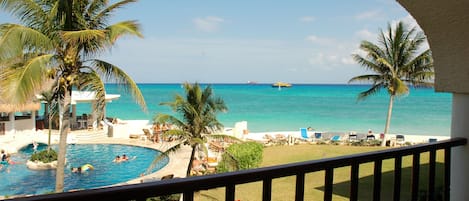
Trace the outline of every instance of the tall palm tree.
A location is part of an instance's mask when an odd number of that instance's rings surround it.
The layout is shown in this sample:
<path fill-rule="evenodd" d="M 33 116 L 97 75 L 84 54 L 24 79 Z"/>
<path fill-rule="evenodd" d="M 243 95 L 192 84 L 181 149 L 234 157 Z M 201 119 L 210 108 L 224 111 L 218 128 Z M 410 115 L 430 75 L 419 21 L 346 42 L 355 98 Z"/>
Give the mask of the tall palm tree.
<path fill-rule="evenodd" d="M 3 95 L 13 102 L 24 102 L 30 98 L 52 79 L 54 83 L 53 91 L 55 99 L 59 104 L 59 127 L 60 133 L 56 187 L 57 192 L 63 192 L 67 131 L 70 126 L 70 113 L 71 93 L 73 89 L 82 90 L 88 90 L 96 92 L 97 104 L 95 110 L 102 111 L 105 105 L 105 89 L 104 82 L 116 82 L 128 90 L 142 109 L 146 111 L 146 106 L 143 96 L 135 82 L 120 68 L 110 63 L 94 58 L 105 51 L 110 49 L 121 36 L 130 35 L 142 37 L 138 24 L 134 21 L 124 21 L 109 25 L 109 19 L 112 13 L 117 9 L 136 0 L 128 0 L 118 1 L 110 5 L 107 0 L 0 0 L 0 8 L 9 12 L 18 18 L 22 24 L 0 24 L 0 61 L 8 64 L 6 68 L 2 68 L 0 74 Z"/>
<path fill-rule="evenodd" d="M 228 110 L 222 98 L 214 96 L 212 89 L 209 85 L 203 91 L 198 83 L 193 84 L 185 83 L 184 82 L 183 87 L 185 91 L 185 96 L 175 95 L 173 102 L 165 102 L 160 104 L 163 105 L 170 106 L 177 116 L 166 114 L 157 114 L 154 118 L 154 122 L 167 123 L 171 123 L 176 129 L 169 130 L 166 134 L 178 139 L 178 143 L 161 156 L 165 155 L 169 152 L 173 152 L 179 150 L 182 145 L 189 145 L 191 148 L 191 154 L 189 163 L 187 169 L 186 176 L 190 176 L 191 169 L 195 154 L 199 151 L 207 152 L 205 145 L 204 145 L 208 137 L 217 138 L 229 136 L 224 135 L 217 135 L 212 133 L 220 130 L 223 125 L 217 120 L 216 116 L 218 112 L 224 112 Z M 156 158 L 153 163 L 154 165 L 160 158 Z M 151 170 L 151 166 L 148 170 Z"/>
<path fill-rule="evenodd" d="M 385 136 L 389 131 L 394 98 L 397 96 L 401 96 L 409 93 L 409 84 L 416 87 L 421 86 L 429 87 L 433 85 L 433 61 L 430 50 L 421 50 L 422 46 L 426 40 L 425 35 L 414 27 L 409 29 L 403 22 L 398 22 L 394 28 L 389 24 L 386 32 L 382 31 L 378 38 L 378 45 L 368 41 L 361 41 L 360 49 L 367 53 L 365 57 L 358 54 L 352 55 L 354 60 L 372 73 L 351 78 L 349 82 L 361 81 L 372 82 L 371 88 L 363 92 L 358 95 L 358 100 L 362 100 L 377 93 L 382 89 L 388 90 L 389 98 L 389 102 L 385 128 L 384 131 Z M 384 139 L 381 146 L 385 146 L 386 140 Z"/>

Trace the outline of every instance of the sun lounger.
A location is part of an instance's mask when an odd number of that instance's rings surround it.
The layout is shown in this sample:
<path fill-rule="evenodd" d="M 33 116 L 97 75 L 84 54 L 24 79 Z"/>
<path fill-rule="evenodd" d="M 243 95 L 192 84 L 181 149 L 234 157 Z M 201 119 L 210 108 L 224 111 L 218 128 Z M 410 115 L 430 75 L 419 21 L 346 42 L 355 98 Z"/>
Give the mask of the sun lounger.
<path fill-rule="evenodd" d="M 322 134 L 323 133 L 317 132 L 315 133 L 314 134 L 316 140 L 322 139 Z"/>
<path fill-rule="evenodd" d="M 349 134 L 349 142 L 357 142 L 358 140 L 357 134 Z"/>
<path fill-rule="evenodd" d="M 310 139 L 309 135 L 308 137 L 307 129 L 305 128 L 300 128 L 301 137 L 304 139 Z"/>
<path fill-rule="evenodd" d="M 215 151 L 218 152 L 222 152 L 224 151 L 224 147 L 218 142 L 213 141 L 209 143 L 209 147 L 210 149 Z"/>
<path fill-rule="evenodd" d="M 308 135 L 308 131 L 307 128 L 300 128 L 301 140 L 312 141 L 314 141 L 314 138 L 312 138 Z M 316 132 L 315 135 L 316 137 Z"/>
<path fill-rule="evenodd" d="M 340 136 L 338 135 L 333 135 L 335 136 L 331 137 L 330 141 L 333 142 L 339 142 L 340 140 Z"/>
<path fill-rule="evenodd" d="M 372 134 L 368 135 L 367 135 L 366 139 L 367 141 L 370 140 L 375 140 L 375 136 Z"/>
<path fill-rule="evenodd" d="M 404 135 L 396 135 L 396 145 L 401 145 L 401 146 L 405 144 L 405 139 Z"/>

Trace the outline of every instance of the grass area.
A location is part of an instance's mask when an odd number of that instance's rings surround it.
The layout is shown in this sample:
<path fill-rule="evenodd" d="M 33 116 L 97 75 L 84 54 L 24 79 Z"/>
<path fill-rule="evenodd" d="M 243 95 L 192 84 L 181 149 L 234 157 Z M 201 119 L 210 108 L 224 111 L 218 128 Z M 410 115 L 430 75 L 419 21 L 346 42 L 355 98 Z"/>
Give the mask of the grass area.
<path fill-rule="evenodd" d="M 264 156 L 262 165 L 263 167 L 325 158 L 380 150 L 384 148 L 378 147 L 342 146 L 338 145 L 305 145 L 266 147 L 263 152 Z M 280 178 L 272 180 L 272 200 L 279 201 L 290 200 L 294 200 L 295 184 L 296 176 Z M 324 178 L 324 171 L 306 174 L 305 185 L 305 200 L 323 200 Z M 349 200 L 348 196 L 350 184 L 350 167 L 335 169 L 334 174 L 333 200 Z M 360 165 L 359 179 L 359 200 L 371 200 L 372 195 L 373 177 L 373 163 L 368 163 Z M 262 182 L 236 185 L 236 200 L 245 201 L 253 201 L 262 200 Z M 393 178 L 394 160 L 383 160 L 382 191 L 382 200 L 392 200 Z M 404 157 L 403 160 L 401 200 L 409 200 L 410 196 L 410 181 L 412 157 Z M 225 188 L 219 188 L 200 192 L 200 200 L 224 200 Z M 427 181 L 422 180 L 427 178 L 428 162 L 429 154 L 425 153 L 421 154 L 421 190 L 425 190 Z M 444 152 L 437 152 L 437 190 L 441 186 L 443 179 L 443 163 Z M 437 191 L 436 194 L 441 193 Z"/>

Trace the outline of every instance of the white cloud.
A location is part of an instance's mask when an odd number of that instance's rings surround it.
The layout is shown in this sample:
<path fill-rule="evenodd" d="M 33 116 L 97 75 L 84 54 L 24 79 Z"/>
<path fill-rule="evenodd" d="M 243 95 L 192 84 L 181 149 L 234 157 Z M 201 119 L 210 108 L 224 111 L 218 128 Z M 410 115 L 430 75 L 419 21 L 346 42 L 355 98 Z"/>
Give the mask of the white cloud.
<path fill-rule="evenodd" d="M 376 40 L 377 36 L 377 34 L 370 31 L 366 29 L 363 29 L 358 31 L 355 34 L 359 39 L 364 40 L 372 41 Z"/>
<path fill-rule="evenodd" d="M 315 35 L 310 35 L 306 37 L 305 40 L 311 42 L 315 44 L 322 45 L 329 45 L 334 44 L 336 43 L 334 39 L 330 38 L 327 38 L 319 37 Z"/>
<path fill-rule="evenodd" d="M 213 32 L 218 30 L 221 23 L 224 22 L 224 19 L 219 17 L 213 16 L 206 16 L 208 17 L 200 18 L 195 18 L 193 21 L 193 22 L 197 29 L 206 32 Z"/>
<path fill-rule="evenodd" d="M 341 63 L 347 65 L 351 65 L 356 64 L 356 63 L 350 55 L 349 57 L 345 57 L 341 58 Z"/>
<path fill-rule="evenodd" d="M 304 16 L 299 19 L 301 22 L 308 22 L 306 23 L 312 22 L 316 20 L 316 18 L 312 16 Z"/>
<path fill-rule="evenodd" d="M 360 13 L 355 16 L 355 19 L 360 20 L 374 19 L 381 16 L 381 11 L 379 10 L 370 10 L 372 11 L 368 11 Z"/>
<path fill-rule="evenodd" d="M 333 70 L 335 71 L 348 65 L 355 65 L 356 63 L 351 56 L 353 52 L 357 49 L 358 41 L 354 40 L 350 41 L 350 40 L 345 41 L 334 38 L 327 38 L 321 37 L 314 35 L 309 35 L 305 39 L 313 44 L 313 52 L 309 56 L 307 60 L 310 65 L 314 68 L 329 71 Z M 362 34 L 360 35 L 369 37 L 374 34 L 370 32 L 363 31 L 359 33 L 357 31 L 357 35 Z"/>

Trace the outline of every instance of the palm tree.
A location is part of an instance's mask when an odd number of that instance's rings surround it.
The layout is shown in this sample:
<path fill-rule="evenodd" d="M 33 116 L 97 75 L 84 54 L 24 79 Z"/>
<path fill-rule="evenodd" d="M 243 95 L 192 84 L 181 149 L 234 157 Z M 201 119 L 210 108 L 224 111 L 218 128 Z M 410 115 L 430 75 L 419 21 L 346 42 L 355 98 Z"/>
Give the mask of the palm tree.
<path fill-rule="evenodd" d="M 58 111 L 57 110 L 57 104 L 54 99 L 54 95 L 52 91 L 50 89 L 49 91 L 45 91 L 41 92 L 41 98 L 38 100 L 45 102 L 44 115 L 44 121 L 47 116 L 48 130 L 48 149 L 50 149 L 51 142 L 51 138 L 52 120 L 54 116 L 55 118 Z"/>
<path fill-rule="evenodd" d="M 382 31 L 378 38 L 378 44 L 374 44 L 368 41 L 362 41 L 360 47 L 367 55 L 364 57 L 358 54 L 352 55 L 354 60 L 362 66 L 373 73 L 354 77 L 348 82 L 363 81 L 372 82 L 371 88 L 363 92 L 358 95 L 358 100 L 362 100 L 377 93 L 382 89 L 386 89 L 389 95 L 389 103 L 384 134 L 386 135 L 389 130 L 393 105 L 393 101 L 395 97 L 404 95 L 409 93 L 409 85 L 416 87 L 422 86 L 427 87 L 433 86 L 433 61 L 430 50 L 421 50 L 422 46 L 426 40 L 423 32 L 419 31 L 414 27 L 409 29 L 403 22 L 398 22 L 393 30 L 390 24 L 386 32 Z M 386 140 L 383 140 L 382 146 L 385 146 Z"/>
<path fill-rule="evenodd" d="M 173 129 L 164 134 L 164 135 L 173 137 L 177 139 L 177 144 L 161 155 L 162 156 L 166 155 L 170 152 L 178 151 L 182 145 L 190 145 L 191 149 L 192 149 L 190 159 L 187 169 L 186 176 L 190 176 L 192 164 L 194 159 L 195 153 L 199 151 L 207 152 L 205 145 L 204 145 L 208 137 L 216 138 L 229 137 L 225 135 L 217 135 L 212 133 L 220 130 L 223 125 L 217 120 L 216 115 L 219 112 L 224 112 L 228 110 L 222 98 L 214 97 L 212 89 L 209 85 L 203 91 L 198 83 L 193 84 L 185 83 L 184 82 L 183 87 L 185 91 L 185 97 L 178 94 L 174 96 L 174 101 L 161 103 L 161 105 L 166 105 L 171 107 L 173 111 L 177 113 L 177 116 L 173 116 L 168 114 L 157 114 L 154 118 L 154 122 L 167 123 L 173 124 L 176 129 Z M 161 159 L 157 157 L 152 164 L 154 164 Z M 152 166 L 151 165 L 147 172 L 151 170 Z"/>
<path fill-rule="evenodd" d="M 102 111 L 105 105 L 105 89 L 104 82 L 116 82 L 128 90 L 142 109 L 146 111 L 146 106 L 143 96 L 138 87 L 128 74 L 118 67 L 102 60 L 94 59 L 98 55 L 111 48 L 119 37 L 126 35 L 142 36 L 139 30 L 139 25 L 134 21 L 123 21 L 111 25 L 107 24 L 112 13 L 117 9 L 136 0 L 123 0 L 110 5 L 107 0 L 47 0 L 0 0 L 0 7 L 18 18 L 22 24 L 0 24 L 0 61 L 5 64 L 6 68 L 2 68 L 0 74 L 3 95 L 13 102 L 22 103 L 29 99 L 47 83 L 53 80 L 53 91 L 55 99 L 59 105 L 59 126 L 60 134 L 58 160 L 56 180 L 56 192 L 63 192 L 67 131 L 70 126 L 70 113 L 71 93 L 73 89 L 82 90 L 88 90 L 96 92 L 97 104 L 95 110 Z"/>

